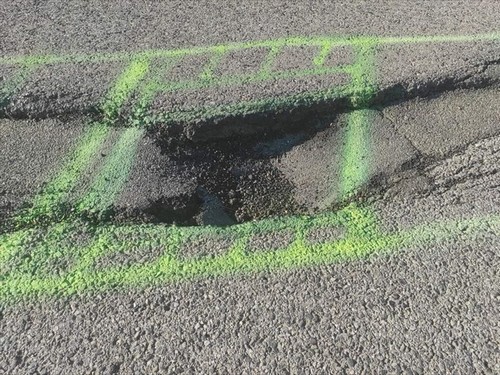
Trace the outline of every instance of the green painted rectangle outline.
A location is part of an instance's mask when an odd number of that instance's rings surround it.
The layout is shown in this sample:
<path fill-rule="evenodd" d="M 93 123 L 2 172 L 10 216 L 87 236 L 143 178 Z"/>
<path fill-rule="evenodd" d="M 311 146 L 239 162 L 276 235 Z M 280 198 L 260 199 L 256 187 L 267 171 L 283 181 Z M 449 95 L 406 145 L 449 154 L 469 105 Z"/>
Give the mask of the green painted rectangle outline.
<path fill-rule="evenodd" d="M 349 222 L 345 224 L 351 236 L 349 240 L 329 244 L 328 248 L 339 246 L 345 250 L 342 254 L 336 253 L 339 257 L 334 259 L 348 259 L 352 256 L 366 256 L 373 250 L 382 250 L 410 244 L 416 239 L 424 241 L 440 241 L 465 230 L 469 233 L 492 229 L 497 232 L 500 220 L 497 214 L 488 217 L 457 221 L 450 224 L 433 224 L 397 234 L 381 234 L 369 218 L 371 213 L 355 208 Z M 105 283 L 100 282 L 85 271 L 100 254 L 99 247 L 86 255 L 74 272 L 70 276 L 74 284 L 65 279 L 19 279 L 17 274 L 12 278 L 2 279 L 1 297 L 23 296 L 41 293 L 47 295 L 63 293 L 70 294 L 87 289 L 100 289 L 115 285 L 135 285 L 144 283 L 141 266 L 130 269 L 121 276 L 115 272 L 108 274 L 97 274 Z M 247 271 L 319 264 L 332 261 L 332 254 L 322 254 L 327 257 L 311 258 L 307 256 L 307 250 L 303 242 L 303 234 L 299 233 L 303 225 L 295 228 L 299 239 L 287 250 L 291 252 L 284 258 L 266 258 L 267 256 L 258 256 L 252 261 L 242 253 L 244 244 L 240 243 L 223 258 L 216 260 L 204 259 L 192 265 L 193 272 L 171 272 L 155 281 L 164 281 L 203 276 L 226 274 L 242 267 Z M 22 231 L 0 236 L 0 246 L 4 251 L 0 257 L 3 261 L 17 246 L 22 244 Z M 370 87 L 370 68 L 361 64 L 358 79 L 354 76 L 355 87 Z M 269 221 L 263 221 L 256 224 L 240 226 L 221 231 L 225 233 L 238 232 L 246 228 L 253 233 L 268 226 Z M 294 227 L 293 222 L 310 222 L 308 218 L 293 218 L 282 221 L 288 227 Z M 157 265 L 161 269 L 167 264 L 176 265 L 168 256 Z M 456 37 L 453 41 L 475 41 L 470 37 Z M 363 46 L 374 46 L 373 39 L 365 39 Z M 297 264 L 286 257 L 290 254 L 300 260 Z M 424 40 L 428 42 L 443 42 L 439 37 Z M 198 233 L 209 233 L 212 228 L 204 228 Z M 327 219 L 325 225 L 331 225 L 336 221 Z M 19 282 L 27 287 L 19 289 Z M 374 92 L 368 89 L 367 97 Z M 276 230 L 272 224 L 268 229 Z M 390 39 L 386 43 L 393 43 Z M 498 39 L 497 33 L 494 39 Z"/>

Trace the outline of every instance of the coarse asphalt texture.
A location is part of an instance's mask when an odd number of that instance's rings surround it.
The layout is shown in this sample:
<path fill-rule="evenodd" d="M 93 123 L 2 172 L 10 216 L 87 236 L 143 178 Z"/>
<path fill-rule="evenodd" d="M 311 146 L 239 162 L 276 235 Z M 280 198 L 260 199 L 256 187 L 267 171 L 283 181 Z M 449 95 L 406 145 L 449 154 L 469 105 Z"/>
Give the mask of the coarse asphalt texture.
<path fill-rule="evenodd" d="M 105 2 L 10 1 L 0 6 L 0 333 L 0 374 L 138 374 L 245 373 L 249 374 L 472 373 L 500 374 L 500 89 L 500 2 L 467 1 L 247 2 L 125 1 Z"/>

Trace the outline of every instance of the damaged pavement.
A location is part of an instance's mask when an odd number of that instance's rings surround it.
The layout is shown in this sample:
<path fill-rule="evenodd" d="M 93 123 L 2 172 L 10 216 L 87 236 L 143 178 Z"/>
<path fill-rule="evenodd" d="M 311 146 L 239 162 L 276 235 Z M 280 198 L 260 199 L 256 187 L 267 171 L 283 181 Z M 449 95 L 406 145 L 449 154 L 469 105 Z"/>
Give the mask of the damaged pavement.
<path fill-rule="evenodd" d="M 461 2 L 448 6 L 419 2 L 387 5 L 341 6 L 282 4 L 276 1 L 241 6 L 193 5 L 177 2 L 140 5 L 124 2 L 103 6 L 60 7 L 52 2 L 26 7 L 23 1 L 13 1 L 0 13 L 6 24 L 5 37 L 0 43 L 0 354 L 0 370 L 6 373 L 361 373 L 499 373 L 498 341 L 500 241 L 500 39 L 496 17 L 500 8 L 492 3 L 473 8 Z M 34 13 L 46 15 L 57 28 Z"/>

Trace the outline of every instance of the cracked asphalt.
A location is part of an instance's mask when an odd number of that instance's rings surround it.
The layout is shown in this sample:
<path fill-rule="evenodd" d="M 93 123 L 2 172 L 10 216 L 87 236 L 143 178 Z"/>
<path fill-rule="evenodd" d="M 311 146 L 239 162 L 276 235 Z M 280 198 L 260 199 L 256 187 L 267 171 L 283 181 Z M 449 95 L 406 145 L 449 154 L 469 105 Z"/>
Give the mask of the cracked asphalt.
<path fill-rule="evenodd" d="M 492 1 L 406 2 L 248 2 L 102 2 L 10 1 L 0 9 L 0 223 L 0 372 L 8 374 L 190 374 L 194 373 L 359 374 L 500 373 L 500 39 L 411 42 L 413 37 L 489 35 L 500 31 L 500 4 Z M 124 126 L 125 113 L 103 134 L 85 135 L 96 121 L 112 85 L 128 65 L 122 61 L 83 61 L 64 64 L 48 63 L 32 71 L 11 59 L 21 56 L 67 56 L 164 50 L 323 35 L 349 37 L 369 36 L 407 38 L 401 42 L 375 45 L 373 67 L 376 91 L 368 108 L 345 105 L 342 96 L 313 109 L 302 104 L 261 114 L 230 114 L 208 121 L 204 118 L 139 133 Z M 332 76 L 287 78 L 226 87 L 208 86 L 156 97 L 151 108 L 153 115 L 203 106 L 230 106 L 243 101 L 302 94 L 331 85 L 343 85 L 345 77 L 335 72 Z M 277 217 L 319 217 L 355 207 L 368 207 L 376 222 L 376 235 L 368 219 L 318 227 L 306 232 L 310 250 L 319 243 L 354 243 L 351 254 L 323 261 L 274 267 L 272 261 L 296 246 L 301 233 L 273 221 Z M 143 271 L 169 249 L 158 236 L 185 224 L 218 229 L 206 236 L 199 234 L 176 250 L 187 275 L 190 264 L 205 264 L 192 277 L 139 279 Z M 346 197 L 342 190 L 353 113 L 361 112 L 366 120 L 366 143 L 357 147 L 368 150 L 358 161 L 364 174 L 358 191 Z M 238 242 L 230 228 L 258 228 L 246 245 L 247 259 L 269 259 L 266 267 L 230 272 L 203 271 L 203 267 L 237 264 L 238 258 L 223 258 Z M 39 221 L 18 221 L 53 180 L 65 188 L 63 211 L 45 213 Z M 258 65 L 263 59 L 262 49 L 249 49 L 250 53 L 219 64 L 221 74 Z M 312 58 L 306 47 L 276 58 L 276 70 L 305 68 Z M 76 215 L 87 191 L 95 192 L 88 200 L 99 204 L 122 178 L 109 210 Z M 68 157 L 86 136 L 101 140 L 93 158 L 88 155 Z M 177 64 L 178 74 L 198 74 L 207 62 L 202 57 Z M 330 58 L 345 65 L 353 62 L 349 45 L 346 50 L 334 49 Z M 84 278 L 109 268 L 119 276 L 106 283 Z M 119 244 L 116 249 L 96 234 L 101 228 Z M 93 258 L 81 252 L 88 247 L 102 251 Z M 60 173 L 66 162 L 75 159 L 82 162 Z M 68 219 L 75 220 L 69 236 L 64 231 Z M 127 279 L 120 271 L 139 270 Z M 51 239 L 49 233 L 61 230 L 63 235 Z M 71 175 L 78 174 L 78 182 L 70 186 Z M 103 245 L 91 247 L 95 235 Z M 15 69 L 24 69 L 18 84 Z M 163 66 L 155 59 L 151 71 Z M 78 260 L 90 263 L 80 270 Z M 365 253 L 362 246 L 377 248 Z"/>

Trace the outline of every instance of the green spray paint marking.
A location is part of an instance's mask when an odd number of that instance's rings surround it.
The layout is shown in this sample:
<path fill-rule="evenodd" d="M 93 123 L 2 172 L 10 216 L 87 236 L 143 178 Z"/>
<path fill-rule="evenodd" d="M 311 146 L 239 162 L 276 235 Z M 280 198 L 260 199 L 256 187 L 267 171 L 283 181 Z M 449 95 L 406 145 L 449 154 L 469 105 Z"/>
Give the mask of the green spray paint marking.
<path fill-rule="evenodd" d="M 26 229 L 0 236 L 0 299 L 14 299 L 25 296 L 57 295 L 108 289 L 115 286 L 147 285 L 190 278 L 325 264 L 369 255 L 376 252 L 419 243 L 442 241 L 465 232 L 470 235 L 483 231 L 498 231 L 500 218 L 496 216 L 433 225 L 396 233 L 382 233 L 378 227 L 376 218 L 369 209 L 350 206 L 341 211 L 312 218 L 305 217 L 268 220 L 226 228 L 182 228 L 144 225 L 122 227 L 107 225 L 89 230 L 90 244 L 79 246 L 64 243 L 65 239 L 84 224 L 78 221 L 61 222 L 47 228 Z M 106 61 L 117 59 L 132 62 L 110 91 L 102 108 L 105 118 L 103 124 L 95 124 L 96 128 L 105 129 L 115 120 L 125 102 L 149 71 L 149 59 L 156 57 L 176 58 L 188 54 L 211 52 L 215 54 L 199 80 L 155 86 L 151 80 L 141 92 L 142 99 L 150 97 L 153 91 L 192 89 L 245 83 L 240 75 L 220 80 L 213 75 L 223 53 L 242 48 L 265 47 L 271 49 L 258 75 L 242 77 L 253 80 L 284 78 L 345 72 L 351 76 L 351 83 L 346 86 L 276 98 L 163 114 L 156 120 L 178 122 L 198 116 L 224 116 L 260 110 L 279 110 L 288 105 L 308 105 L 343 96 L 350 98 L 355 108 L 367 108 L 376 90 L 373 69 L 373 50 L 376 45 L 398 43 L 403 40 L 407 43 L 456 41 L 499 40 L 499 33 L 478 36 L 394 38 L 361 37 L 345 38 L 295 38 L 166 51 L 148 51 L 128 56 L 121 54 L 101 54 L 89 56 L 46 56 L 25 58 L 21 63 L 62 63 L 70 61 Z M 138 129 L 127 129 L 118 141 L 90 190 L 79 203 L 78 210 L 102 210 L 111 204 L 124 185 L 132 164 L 137 143 L 143 133 Z M 369 156 L 368 135 L 369 131 L 368 110 L 362 109 L 349 114 L 340 186 L 343 197 L 352 194 L 366 181 L 367 170 L 361 161 Z M 67 190 L 74 186 L 85 167 L 83 155 L 94 156 L 102 144 L 92 128 L 76 152 L 71 161 L 37 198 L 43 212 L 66 200 Z M 321 48 L 314 60 L 315 69 L 270 73 L 270 67 L 282 47 L 312 45 Z M 107 255 L 150 246 L 163 248 L 163 255 L 149 263 L 96 269 L 95 263 Z M 182 249 L 194 239 L 204 237 L 231 236 L 235 239 L 224 255 L 189 259 L 181 258 Z M 247 244 L 256 234 L 292 229 L 296 239 L 290 244 L 274 251 L 251 252 Z M 331 47 L 344 45 L 353 46 L 357 58 L 353 64 L 332 69 L 322 67 Z M 310 230 L 340 225 L 348 230 L 345 238 L 324 243 L 312 243 L 306 239 Z M 52 274 L 47 262 L 57 262 L 69 256 L 75 258 L 71 266 Z M 15 263 L 16 256 L 34 248 L 28 258 Z M 0 64 L 16 61 L 2 58 Z"/>
<path fill-rule="evenodd" d="M 17 226 L 26 225 L 36 221 L 40 218 L 48 218 L 61 213 L 56 211 L 63 209 L 63 206 L 71 192 L 76 185 L 82 173 L 87 169 L 95 155 L 100 149 L 109 132 L 109 127 L 98 124 L 91 124 L 83 136 L 78 145 L 66 164 L 53 180 L 49 182 L 45 188 L 34 199 L 31 208 L 23 212 L 14 219 Z"/>
<path fill-rule="evenodd" d="M 375 47 L 376 45 L 373 39 L 369 38 L 365 38 L 362 44 L 359 44 L 355 49 L 356 56 L 355 63 L 348 67 L 347 72 L 352 76 L 352 86 L 354 91 L 353 106 L 358 107 L 365 108 L 369 106 L 377 90 L 375 82 Z"/>
<path fill-rule="evenodd" d="M 273 40 L 255 41 L 236 43 L 230 43 L 208 46 L 162 50 L 149 50 L 136 53 L 124 52 L 86 54 L 60 55 L 16 56 L 0 57 L 0 64 L 23 64 L 27 63 L 46 64 L 55 64 L 89 62 L 95 63 L 109 61 L 128 61 L 145 58 L 168 57 L 216 52 L 221 50 L 232 51 L 253 48 L 279 48 L 285 46 L 302 46 L 306 45 L 322 47 L 326 44 L 341 46 L 352 45 L 362 45 L 368 38 L 378 45 L 393 44 L 445 43 L 455 42 L 460 43 L 486 41 L 500 41 L 500 32 L 496 31 L 489 33 L 470 35 L 445 35 L 388 37 L 372 36 L 368 37 L 364 36 L 327 36 L 293 37 L 281 38 Z"/>
<path fill-rule="evenodd" d="M 135 153 L 140 140 L 144 134 L 144 130 L 137 128 L 126 128 L 120 138 L 112 150 L 107 161 L 88 192 L 77 206 L 77 211 L 89 211 L 94 213 L 104 211 L 111 206 L 117 194 L 119 194 L 126 182 L 135 158 Z"/>
<path fill-rule="evenodd" d="M 141 79 L 145 76 L 148 71 L 149 63 L 144 59 L 139 59 L 133 61 L 121 75 L 112 89 L 110 90 L 102 107 L 102 111 L 108 119 L 114 119 L 118 114 L 120 109 L 126 100 L 139 83 Z"/>
<path fill-rule="evenodd" d="M 366 109 L 359 109 L 349 113 L 345 131 L 344 148 L 342 155 L 342 162 L 339 186 L 340 197 L 344 199 L 355 193 L 358 188 L 367 182 L 369 161 L 370 157 L 370 111 Z M 367 38 L 356 50 L 356 62 L 351 69 L 353 92 L 354 90 L 353 105 L 365 108 L 369 106 L 377 89 L 376 89 L 374 73 L 374 40 Z"/>
<path fill-rule="evenodd" d="M 399 248 L 441 242 L 458 236 L 473 238 L 480 233 L 500 234 L 500 215 L 454 221 L 440 222 L 393 233 L 380 233 L 364 223 L 366 213 L 351 207 L 344 211 L 312 218 L 289 218 L 284 221 L 275 223 L 270 219 L 260 223 L 270 231 L 277 227 L 293 228 L 296 232 L 295 240 L 285 247 L 268 251 L 251 252 L 247 247 L 250 238 L 257 233 L 251 225 L 244 225 L 226 229 L 216 228 L 191 228 L 142 225 L 120 227 L 116 226 L 104 226 L 97 229 L 94 239 L 88 247 L 71 247 L 60 244 L 61 239 L 78 226 L 69 224 L 66 228 L 62 224 L 50 229 L 45 238 L 37 241 L 47 241 L 39 247 L 44 253 L 31 259 L 32 263 L 13 270 L 1 278 L 0 301 L 13 301 L 25 297 L 39 297 L 55 295 L 69 295 L 80 292 L 96 292 L 118 287 L 138 287 L 199 278 L 322 265 L 357 259 Z M 222 255 L 187 258 L 182 257 L 183 245 L 200 235 L 210 238 L 214 236 L 228 237 L 235 239 Z M 161 247 L 162 254 L 146 263 L 127 266 L 108 266 L 104 268 L 95 268 L 95 262 L 108 254 L 131 251 L 143 247 L 151 249 Z M 326 221 L 328 226 L 356 224 L 357 231 L 350 232 L 338 240 L 315 243 L 307 239 L 307 231 L 323 225 Z M 46 259 L 58 259 L 72 253 L 78 258 L 73 267 L 56 273 L 40 275 L 38 271 L 41 266 L 46 267 Z M 17 246 L 22 235 L 16 233 L 8 236 L 0 242 L 1 251 L 16 252 L 8 246 Z M 351 214 L 358 211 L 358 216 Z M 18 238 L 10 240 L 10 236 Z"/>
<path fill-rule="evenodd" d="M 156 88 L 159 82 L 165 81 L 165 77 L 179 61 L 180 56 L 175 56 L 164 59 L 161 59 L 159 63 L 151 66 L 148 70 L 148 74 L 143 81 L 139 91 L 138 99 L 130 118 L 129 123 L 134 126 L 145 127 L 146 123 L 145 119 L 147 118 L 147 111 L 153 100 L 156 92 Z"/>
<path fill-rule="evenodd" d="M 357 188 L 367 182 L 369 161 L 369 130 L 371 110 L 356 110 L 349 113 L 347 126 L 345 130 L 345 142 L 343 154 L 340 181 L 340 196 L 345 199 L 356 192 Z"/>
<path fill-rule="evenodd" d="M 358 38 L 355 46 L 355 62 L 349 65 L 330 67 L 319 66 L 313 69 L 301 69 L 277 72 L 272 72 L 271 67 L 276 57 L 283 47 L 274 46 L 270 49 L 258 73 L 246 75 L 237 75 L 229 77 L 220 77 L 216 80 L 196 80 L 162 84 L 158 81 L 149 84 L 147 90 L 143 91 L 143 97 L 148 98 L 141 102 L 141 113 L 144 113 L 153 97 L 159 93 L 163 94 L 183 90 L 236 85 L 244 83 L 248 84 L 265 81 L 269 79 L 289 79 L 310 76 L 318 76 L 336 74 L 347 74 L 351 76 L 351 83 L 332 87 L 327 89 L 312 91 L 273 98 L 253 100 L 239 103 L 204 107 L 184 108 L 163 113 L 151 113 L 147 116 L 149 125 L 163 124 L 187 123 L 192 121 L 207 120 L 228 116 L 247 115 L 267 111 L 280 111 L 301 106 L 306 107 L 340 98 L 350 98 L 353 108 L 365 108 L 369 105 L 376 91 L 374 72 L 374 55 L 376 43 L 374 38 Z M 321 49 L 319 55 L 314 58 L 315 65 L 322 63 L 334 44 L 331 40 L 326 47 Z M 368 144 L 367 138 L 363 143 Z M 355 136 L 355 132 L 348 132 Z M 362 145 L 361 140 L 357 144 Z"/>
<path fill-rule="evenodd" d="M 210 119 L 211 113 L 219 113 L 229 108 L 240 108 L 242 112 L 226 113 L 233 116 L 257 112 L 265 106 L 262 100 L 249 103 L 245 106 L 223 106 L 203 111 L 199 108 L 183 109 L 175 109 L 159 116 L 146 112 L 154 94 L 188 90 L 239 85 L 246 85 L 252 82 L 281 79 L 290 79 L 310 76 L 347 73 L 352 75 L 353 85 L 359 92 L 355 95 L 344 87 L 339 87 L 335 90 L 329 89 L 314 93 L 304 93 L 302 100 L 309 101 L 317 100 L 322 101 L 343 96 L 350 96 L 355 108 L 363 107 L 363 98 L 370 97 L 370 87 L 364 87 L 356 80 L 361 77 L 358 73 L 367 67 L 373 66 L 367 61 L 361 61 L 359 51 L 387 44 L 437 43 L 454 42 L 499 41 L 500 32 L 491 33 L 474 35 L 452 35 L 396 37 L 358 36 L 343 37 L 339 36 L 293 37 L 270 40 L 222 44 L 218 45 L 166 50 L 150 50 L 133 53 L 99 53 L 87 55 L 50 55 L 15 57 L 0 57 L 0 64 L 5 65 L 21 64 L 25 65 L 62 64 L 69 63 L 122 61 L 130 63 L 127 69 L 117 81 L 121 82 L 108 94 L 106 102 L 101 109 L 108 119 L 116 120 L 116 116 L 130 93 L 129 87 L 133 89 L 138 81 L 148 74 L 150 60 L 158 58 L 177 59 L 189 55 L 212 54 L 212 57 L 200 76 L 195 79 L 178 82 L 157 83 L 153 78 L 140 95 L 141 99 L 132 115 L 136 119 L 128 123 L 142 126 L 156 123 L 166 117 L 175 121 Z M 269 52 L 262 64 L 260 72 L 256 74 L 226 77 L 217 76 L 214 72 L 221 59 L 228 52 L 255 48 L 268 48 Z M 301 46 L 312 46 L 318 48 L 318 53 L 313 59 L 313 69 L 284 71 L 271 71 L 271 67 L 278 53 L 285 47 L 299 47 Z M 340 46 L 349 46 L 358 51 L 357 62 L 351 65 L 330 68 L 324 67 L 324 61 L 332 49 Z M 287 105 L 294 107 L 293 95 Z M 273 105 L 273 97 L 267 103 Z M 141 120 L 138 119 L 138 114 L 142 114 Z M 195 118 L 195 114 L 203 117 Z"/>
<path fill-rule="evenodd" d="M 321 47 L 320 51 L 316 57 L 314 58 L 313 63 L 316 66 L 323 66 L 324 63 L 326 59 L 330 53 L 332 48 L 332 44 L 330 43 L 324 43 Z"/>

